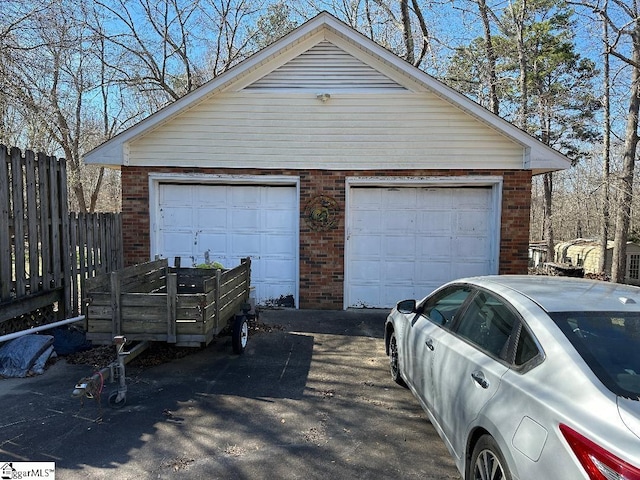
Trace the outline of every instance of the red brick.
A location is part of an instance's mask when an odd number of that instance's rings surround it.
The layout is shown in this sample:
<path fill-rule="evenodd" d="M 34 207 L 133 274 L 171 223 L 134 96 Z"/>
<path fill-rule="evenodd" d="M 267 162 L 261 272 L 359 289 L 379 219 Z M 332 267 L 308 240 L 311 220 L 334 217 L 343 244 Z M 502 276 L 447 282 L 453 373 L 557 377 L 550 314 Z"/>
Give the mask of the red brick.
<path fill-rule="evenodd" d="M 477 170 L 473 171 L 457 170 L 424 170 L 336 171 L 305 170 L 295 171 L 244 169 L 206 169 L 158 167 L 123 167 L 122 171 L 124 250 L 125 263 L 129 265 L 146 261 L 150 259 L 149 230 L 149 204 L 148 173 L 188 173 L 250 175 L 290 175 L 299 177 L 301 209 L 300 214 L 300 308 L 343 309 L 344 251 L 345 177 L 368 176 L 476 176 L 480 175 L 503 176 L 501 233 L 499 274 L 521 274 L 527 272 L 531 189 L 531 172 L 525 170 L 515 171 Z M 333 230 L 322 232 L 313 231 L 306 223 L 304 216 L 304 204 L 317 195 L 328 195 L 335 199 L 338 204 L 340 218 Z"/>

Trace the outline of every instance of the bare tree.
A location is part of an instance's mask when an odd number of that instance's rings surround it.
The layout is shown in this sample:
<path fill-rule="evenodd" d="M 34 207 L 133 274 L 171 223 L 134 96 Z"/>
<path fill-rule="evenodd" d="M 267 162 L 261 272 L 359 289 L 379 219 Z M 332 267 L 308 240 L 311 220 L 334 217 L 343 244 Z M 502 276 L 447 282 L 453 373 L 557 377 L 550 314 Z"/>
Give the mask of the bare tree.
<path fill-rule="evenodd" d="M 409 5 L 409 0 L 400 0 L 401 21 L 403 28 L 403 36 L 406 50 L 405 57 L 407 61 L 415 66 L 419 66 L 428 52 L 430 47 L 430 33 L 419 3 L 417 0 L 411 0 L 411 5 Z M 419 50 L 416 55 L 414 39 L 413 24 L 412 15 L 415 16 L 415 22 L 417 26 L 418 35 L 421 40 Z"/>
<path fill-rule="evenodd" d="M 91 87 L 88 77 L 90 71 L 88 50 L 90 46 L 82 18 L 70 13 L 76 11 L 64 2 L 55 2 L 31 13 L 20 35 L 21 46 L 11 67 L 10 80 L 5 83 L 5 88 L 22 111 L 26 122 L 33 127 L 33 135 L 27 146 L 62 156 L 66 159 L 71 200 L 80 211 L 88 211 L 91 207 L 86 203 L 81 154 L 87 147 L 84 123 L 85 96 Z"/>
<path fill-rule="evenodd" d="M 111 43 L 116 49 L 116 54 L 110 58 L 104 58 L 108 68 L 119 73 L 120 81 L 143 92 L 161 92 L 169 100 L 176 100 L 193 89 L 199 83 L 195 78 L 197 69 L 193 62 L 190 50 L 192 46 L 189 37 L 189 22 L 192 18 L 197 4 L 188 2 L 178 3 L 178 0 L 169 0 L 153 3 L 148 0 L 127 1 L 123 0 L 105 1 L 97 0 L 96 7 L 102 9 L 104 15 L 108 15 L 117 20 L 118 29 L 108 33 L 104 28 L 95 29 L 94 33 L 105 36 L 103 40 Z"/>
<path fill-rule="evenodd" d="M 603 56 L 603 93 L 602 97 L 603 111 L 603 132 L 602 171 L 602 214 L 600 238 L 600 258 L 598 267 L 600 272 L 603 273 L 608 272 L 607 257 L 610 217 L 609 207 L 610 197 L 610 169 L 611 147 L 611 113 L 610 96 L 611 92 L 610 85 L 610 65 L 608 49 L 609 39 L 609 23 L 603 20 L 602 25 L 602 39 L 604 47 Z M 606 0 L 603 6 L 604 13 L 608 10 L 608 1 Z"/>
<path fill-rule="evenodd" d="M 4 0 L 2 4 L 2 15 L 0 15 L 0 142 L 9 145 L 25 145 L 26 136 L 25 132 L 32 130 L 31 125 L 22 113 L 24 109 L 17 102 L 12 90 L 15 83 L 15 67 L 20 64 L 23 56 L 29 52 L 42 46 L 42 43 L 31 37 L 28 41 L 25 37 L 25 32 L 32 21 L 34 16 L 46 9 L 47 2 L 27 2 Z"/>
<path fill-rule="evenodd" d="M 612 268 L 612 282 L 623 282 L 626 274 L 626 245 L 630 229 L 631 207 L 633 199 L 634 173 L 638 141 L 638 114 L 640 110 L 640 13 L 637 2 L 628 2 L 624 0 L 614 0 L 610 3 L 590 2 L 585 0 L 582 4 L 598 14 L 613 33 L 606 46 L 606 53 L 616 58 L 629 66 L 631 72 L 628 98 L 628 102 L 622 159 L 622 167 L 619 184 L 620 198 L 616 216 Z M 615 7 L 615 14 L 611 13 L 611 7 Z"/>
<path fill-rule="evenodd" d="M 155 111 L 169 102 L 178 99 L 250 55 L 250 18 L 256 11 L 249 0 L 159 0 L 96 0 L 96 17 L 110 18 L 109 28 L 93 26 L 95 35 L 101 35 L 111 53 L 103 59 L 112 74 L 112 81 L 141 93 L 146 102 L 149 113 Z"/>
<path fill-rule="evenodd" d="M 497 92 L 496 57 L 494 48 L 490 17 L 496 18 L 488 6 L 485 0 L 476 0 L 480 17 L 482 21 L 485 46 L 488 79 L 489 95 L 489 108 L 494 114 L 499 114 L 499 100 Z"/>
<path fill-rule="evenodd" d="M 256 11 L 253 0 L 95 0 L 78 4 L 67 0 L 35 0 L 21 1 L 3 0 L 0 21 L 0 142 L 43 151 L 67 158 L 71 206 L 85 212 L 93 210 L 100 204 L 100 193 L 105 181 L 117 181 L 118 176 L 99 168 L 84 166 L 82 154 L 175 99 L 180 97 L 248 56 L 251 22 Z"/>

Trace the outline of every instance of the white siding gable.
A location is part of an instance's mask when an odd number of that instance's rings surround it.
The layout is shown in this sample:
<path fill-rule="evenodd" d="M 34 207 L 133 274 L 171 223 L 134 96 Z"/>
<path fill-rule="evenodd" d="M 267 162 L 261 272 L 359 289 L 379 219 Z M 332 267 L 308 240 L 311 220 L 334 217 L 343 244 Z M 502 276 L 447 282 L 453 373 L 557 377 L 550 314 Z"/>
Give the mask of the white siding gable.
<path fill-rule="evenodd" d="M 173 166 L 236 168 L 291 168 L 352 169 L 357 170 L 390 168 L 443 169 L 497 168 L 516 169 L 523 168 L 524 148 L 429 91 L 412 91 L 324 38 L 309 49 L 237 91 L 232 88 L 218 93 L 130 143 L 129 164 L 144 166 Z M 320 100 L 318 94 L 329 94 L 328 99 Z"/>
<path fill-rule="evenodd" d="M 516 169 L 523 168 L 523 149 L 483 124 L 432 95 L 399 93 L 382 96 L 368 93 L 333 93 L 326 104 L 317 99 L 315 93 L 279 93 L 257 94 L 250 91 L 218 95 L 214 101 L 204 103 L 131 143 L 130 164 L 142 166 L 188 166 L 192 167 L 304 169 L 312 168 L 357 170 L 397 168 L 439 168 L 450 169 L 497 168 Z"/>
<path fill-rule="evenodd" d="M 566 168 L 571 163 L 562 155 L 391 53 L 330 15 L 324 12 L 273 44 L 201 87 L 86 154 L 85 161 L 90 164 L 117 165 L 253 168 L 397 169 L 491 169 L 531 169 L 534 174 Z"/>

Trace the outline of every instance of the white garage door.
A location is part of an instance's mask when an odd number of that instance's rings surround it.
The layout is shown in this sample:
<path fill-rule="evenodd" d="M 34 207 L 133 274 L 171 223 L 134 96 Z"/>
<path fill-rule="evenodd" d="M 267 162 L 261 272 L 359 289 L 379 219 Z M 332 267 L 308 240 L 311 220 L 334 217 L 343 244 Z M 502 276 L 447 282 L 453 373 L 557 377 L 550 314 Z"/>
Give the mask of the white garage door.
<path fill-rule="evenodd" d="M 289 305 L 297 301 L 297 264 L 298 240 L 296 187 L 287 186 L 160 184 L 157 233 L 155 242 L 156 248 L 152 255 L 158 254 L 173 261 L 173 257 L 180 257 L 182 266 L 202 265 L 208 257 L 210 262 L 219 262 L 226 267 L 233 267 L 239 264 L 241 258 L 252 257 L 251 285 L 255 287 L 256 300 L 261 304 L 276 302 Z"/>
<path fill-rule="evenodd" d="M 492 189 L 488 187 L 463 188 L 367 187 L 351 187 L 348 218 L 346 271 L 347 279 L 345 290 L 347 307 L 389 308 L 404 298 L 422 298 L 446 281 L 465 276 L 496 273 L 497 255 L 498 222 L 492 198 Z"/>

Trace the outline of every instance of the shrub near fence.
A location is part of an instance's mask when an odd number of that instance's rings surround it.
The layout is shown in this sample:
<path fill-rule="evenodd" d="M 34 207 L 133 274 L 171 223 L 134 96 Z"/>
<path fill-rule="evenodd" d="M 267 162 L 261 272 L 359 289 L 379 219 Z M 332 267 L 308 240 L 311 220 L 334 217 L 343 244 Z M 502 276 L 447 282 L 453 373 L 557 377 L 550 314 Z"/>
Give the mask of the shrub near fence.
<path fill-rule="evenodd" d="M 53 304 L 57 306 L 54 320 L 81 314 L 85 279 L 120 268 L 122 264 L 122 238 L 120 214 L 93 213 L 89 214 L 70 213 L 68 209 L 66 165 L 65 160 L 28 150 L 23 153 L 18 149 L 0 145 L 0 333 L 7 333 L 16 329 L 15 318 L 26 319 L 27 325 L 19 325 L 23 328 L 51 320 L 39 314 L 42 310 L 53 311 Z"/>

